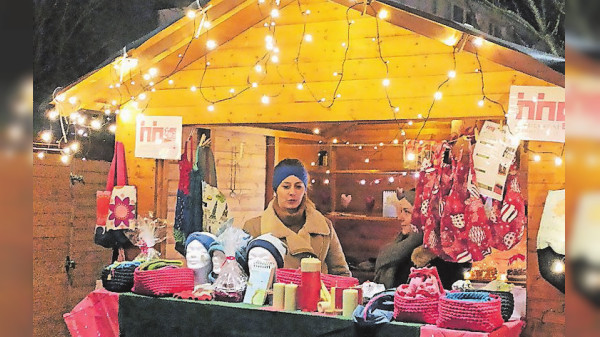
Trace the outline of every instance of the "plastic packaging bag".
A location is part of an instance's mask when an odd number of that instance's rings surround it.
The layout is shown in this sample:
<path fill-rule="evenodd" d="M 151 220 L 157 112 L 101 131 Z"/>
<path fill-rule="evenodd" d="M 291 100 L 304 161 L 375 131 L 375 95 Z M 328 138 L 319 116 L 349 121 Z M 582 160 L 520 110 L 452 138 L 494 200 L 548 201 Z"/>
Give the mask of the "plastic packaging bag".
<path fill-rule="evenodd" d="M 161 219 L 155 219 L 138 217 L 136 227 L 136 229 L 129 234 L 129 238 L 132 243 L 139 247 L 141 252 L 134 260 L 143 262 L 158 259 L 160 258 L 160 253 L 154 249 L 155 245 L 165 240 L 166 238 L 166 226 Z"/>
<path fill-rule="evenodd" d="M 225 229 L 218 239 L 223 245 L 227 257 L 222 267 L 218 277 L 213 284 L 214 288 L 214 295 L 216 300 L 227 302 L 242 302 L 247 285 L 248 277 L 241 266 L 236 260 L 236 253 L 244 248 L 251 237 L 241 229 L 229 226 Z"/>

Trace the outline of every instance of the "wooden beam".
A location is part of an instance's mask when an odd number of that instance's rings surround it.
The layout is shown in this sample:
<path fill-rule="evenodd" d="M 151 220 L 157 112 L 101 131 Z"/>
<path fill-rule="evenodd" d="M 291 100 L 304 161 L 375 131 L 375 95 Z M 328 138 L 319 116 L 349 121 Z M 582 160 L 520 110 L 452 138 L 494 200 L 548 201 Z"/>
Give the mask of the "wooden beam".
<path fill-rule="evenodd" d="M 200 125 L 197 127 L 203 127 L 218 130 L 227 130 L 225 131 L 244 133 L 251 134 L 255 134 L 280 138 L 298 139 L 299 140 L 315 141 L 316 142 L 325 140 L 322 136 L 297 132 L 279 130 L 266 128 L 262 127 L 248 126 L 226 126 L 204 125 Z"/>

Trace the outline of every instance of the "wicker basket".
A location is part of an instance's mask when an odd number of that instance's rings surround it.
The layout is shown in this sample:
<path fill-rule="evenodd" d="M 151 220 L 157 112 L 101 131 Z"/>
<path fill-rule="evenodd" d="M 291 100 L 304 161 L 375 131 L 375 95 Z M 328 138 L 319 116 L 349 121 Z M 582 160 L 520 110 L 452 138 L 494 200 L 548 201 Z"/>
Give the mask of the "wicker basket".
<path fill-rule="evenodd" d="M 333 275 L 325 274 L 321 273 L 321 281 L 324 283 L 328 290 L 332 287 L 351 288 L 359 285 L 358 279 L 352 277 Z M 277 268 L 276 273 L 276 278 L 277 282 L 282 283 L 291 283 L 301 285 L 301 273 L 300 269 Z"/>
<path fill-rule="evenodd" d="M 502 317 L 505 322 L 509 321 L 509 320 L 513 313 L 514 309 L 514 295 L 510 292 L 498 291 L 476 290 L 466 290 L 469 292 L 484 292 L 499 296 L 500 297 L 501 303 L 501 313 Z"/>
<path fill-rule="evenodd" d="M 436 325 L 443 328 L 481 332 L 491 332 L 502 326 L 503 322 L 501 314 L 501 300 L 497 295 L 487 294 L 491 299 L 487 301 L 476 301 L 481 299 L 483 293 L 468 292 L 452 293 L 458 299 L 451 299 L 445 296 L 440 299 L 439 306 L 439 314 Z"/>
<path fill-rule="evenodd" d="M 170 267 L 167 267 L 155 270 L 144 270 L 136 269 L 134 273 L 134 285 L 132 291 L 138 294 L 154 296 L 170 296 L 173 294 L 184 291 L 192 291 L 194 288 L 194 271 L 188 268 Z"/>

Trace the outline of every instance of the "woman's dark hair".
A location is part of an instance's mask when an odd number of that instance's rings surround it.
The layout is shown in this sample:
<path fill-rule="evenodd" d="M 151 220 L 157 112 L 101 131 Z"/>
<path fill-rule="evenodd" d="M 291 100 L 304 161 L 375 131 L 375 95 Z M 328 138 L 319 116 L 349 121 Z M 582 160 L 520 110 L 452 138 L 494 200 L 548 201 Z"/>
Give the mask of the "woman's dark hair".
<path fill-rule="evenodd" d="M 302 168 L 306 169 L 305 168 L 301 161 L 297 159 L 293 158 L 288 158 L 281 160 L 275 167 L 275 169 L 282 166 L 289 166 Z"/>

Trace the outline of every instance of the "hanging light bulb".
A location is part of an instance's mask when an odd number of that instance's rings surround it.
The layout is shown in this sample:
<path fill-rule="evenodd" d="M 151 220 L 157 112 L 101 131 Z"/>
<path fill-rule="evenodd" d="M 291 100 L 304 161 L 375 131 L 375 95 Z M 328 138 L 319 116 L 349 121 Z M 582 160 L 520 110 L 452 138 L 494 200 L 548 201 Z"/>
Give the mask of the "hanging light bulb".
<path fill-rule="evenodd" d="M 410 152 L 407 155 L 407 160 L 410 161 L 414 161 L 416 157 L 416 155 L 414 153 Z"/>
<path fill-rule="evenodd" d="M 40 138 L 45 142 L 48 143 L 52 140 L 52 132 L 48 130 L 44 131 L 40 134 Z"/>
<path fill-rule="evenodd" d="M 337 144 L 338 143 L 338 139 L 336 138 L 335 137 L 332 141 L 332 143 Z"/>
<path fill-rule="evenodd" d="M 47 115 L 50 120 L 54 120 L 53 121 L 57 119 L 59 115 L 58 111 L 55 109 L 53 109 L 48 111 Z"/>
<path fill-rule="evenodd" d="M 311 34 L 305 34 L 304 36 L 304 40 L 307 42 L 312 42 L 313 38 Z"/>
<path fill-rule="evenodd" d="M 70 156 L 66 154 L 63 154 L 60 159 L 63 164 L 68 164 L 70 161 Z"/>
<path fill-rule="evenodd" d="M 138 95 L 138 99 L 141 100 L 145 100 L 147 98 L 147 94 L 146 93 L 142 93 Z"/>
<path fill-rule="evenodd" d="M 456 71 L 454 70 L 450 70 L 448 73 L 448 78 L 452 79 L 456 77 Z"/>
<path fill-rule="evenodd" d="M 94 119 L 96 120 L 92 120 L 90 124 L 91 128 L 95 130 L 99 130 L 102 126 L 102 124 L 100 120 Z"/>
<path fill-rule="evenodd" d="M 38 152 L 37 154 L 37 158 L 41 160 L 45 158 L 45 152 Z"/>
<path fill-rule="evenodd" d="M 390 85 L 390 80 L 386 78 L 382 81 L 382 85 L 386 87 Z"/>
<path fill-rule="evenodd" d="M 66 98 L 66 95 L 63 93 L 60 94 L 56 96 L 56 100 L 59 102 L 63 102 Z"/>
<path fill-rule="evenodd" d="M 168 84 L 171 85 L 175 84 L 174 83 L 174 82 L 171 78 L 169 81 L 168 79 Z"/>
<path fill-rule="evenodd" d="M 269 104 L 270 100 L 270 99 L 267 95 L 263 95 L 261 98 L 261 102 L 264 104 Z"/>
<path fill-rule="evenodd" d="M 483 44 L 484 40 L 480 37 L 476 37 L 473 41 L 473 44 L 477 47 L 481 47 Z"/>
<path fill-rule="evenodd" d="M 195 11 L 191 10 L 188 10 L 186 14 L 187 17 L 191 19 L 195 18 L 196 14 Z"/>
<path fill-rule="evenodd" d="M 73 96 L 71 97 L 70 97 L 68 101 L 69 101 L 70 104 L 75 105 L 77 102 L 77 97 Z"/>
<path fill-rule="evenodd" d="M 366 183 L 366 181 L 367 180 L 364 179 L 360 180 L 360 184 L 363 185 L 367 184 Z"/>
<path fill-rule="evenodd" d="M 485 103 L 484 99 L 482 99 L 478 101 L 478 105 L 479 107 L 483 107 Z"/>
<path fill-rule="evenodd" d="M 116 100 L 112 100 L 111 103 L 113 105 L 117 105 L 117 101 Z"/>
<path fill-rule="evenodd" d="M 111 124 L 108 129 L 109 129 L 110 132 L 114 134 L 116 131 L 116 124 Z"/>
<path fill-rule="evenodd" d="M 215 109 L 214 105 L 210 104 L 212 105 L 208 105 L 207 108 L 207 109 L 209 112 L 213 112 Z"/>
<path fill-rule="evenodd" d="M 234 94 L 235 93 L 235 89 L 233 88 L 232 88 L 229 90 L 230 94 Z"/>
<path fill-rule="evenodd" d="M 329 184 L 330 180 L 329 179 L 325 179 L 324 182 L 325 185 Z"/>
<path fill-rule="evenodd" d="M 197 90 L 197 87 L 195 86 L 191 86 L 190 89 L 193 93 L 194 92 Z"/>
<path fill-rule="evenodd" d="M 206 20 L 203 25 L 205 29 L 206 27 L 207 29 L 211 27 L 211 25 L 210 21 Z"/>
<path fill-rule="evenodd" d="M 150 80 L 151 76 L 148 74 L 144 74 L 143 77 L 143 79 L 147 81 Z"/>
<path fill-rule="evenodd" d="M 210 50 L 216 49 L 217 45 L 216 41 L 212 40 L 208 40 L 206 43 L 206 47 Z"/>
<path fill-rule="evenodd" d="M 539 154 L 535 154 L 533 158 L 534 161 L 536 162 L 540 162 L 541 160 L 541 156 Z"/>
<path fill-rule="evenodd" d="M 256 72 L 261 72 L 263 68 L 262 67 L 260 64 L 256 64 L 254 68 Z"/>
<path fill-rule="evenodd" d="M 394 110 L 395 112 L 399 112 L 400 108 L 399 107 L 395 107 Z"/>
<path fill-rule="evenodd" d="M 80 148 L 80 143 L 76 141 L 74 142 L 72 142 L 69 146 L 69 147 L 73 152 L 77 152 Z"/>
<path fill-rule="evenodd" d="M 398 139 L 394 139 L 393 141 L 394 142 L 392 143 L 397 145 L 399 142 L 399 140 Z"/>
<path fill-rule="evenodd" d="M 273 55 L 271 58 L 271 61 L 274 63 L 278 63 L 279 61 L 279 57 L 277 55 Z"/>
<path fill-rule="evenodd" d="M 410 126 L 412 126 L 414 124 L 412 120 L 410 120 L 406 123 Z"/>
<path fill-rule="evenodd" d="M 317 135 L 320 134 L 320 129 L 319 128 L 315 128 L 314 130 L 313 128 L 313 133 Z"/>
<path fill-rule="evenodd" d="M 389 183 L 393 183 L 395 180 L 395 178 L 393 177 L 389 177 L 388 180 Z"/>
<path fill-rule="evenodd" d="M 380 183 L 380 179 L 378 179 L 374 180 L 375 185 L 376 184 L 379 184 Z"/>
<path fill-rule="evenodd" d="M 389 13 L 386 9 L 383 9 L 379 11 L 378 16 L 381 19 L 386 19 L 388 17 Z"/>
<path fill-rule="evenodd" d="M 330 170 L 326 170 L 325 174 L 326 172 L 326 174 L 330 174 Z"/>
<path fill-rule="evenodd" d="M 369 163 L 370 161 L 369 157 L 368 159 L 367 157 L 364 161 L 365 163 Z"/>
<path fill-rule="evenodd" d="M 558 166 L 562 165 L 563 160 L 562 159 L 562 158 L 557 156 L 554 161 L 556 166 Z"/>
<path fill-rule="evenodd" d="M 406 135 L 406 132 L 403 130 L 401 130 L 401 135 L 404 136 Z"/>
<path fill-rule="evenodd" d="M 561 260 L 555 260 L 552 265 L 552 271 L 557 274 L 560 274 L 565 272 L 565 265 L 563 261 Z"/>
<path fill-rule="evenodd" d="M 257 82 L 253 82 L 252 85 L 253 89 L 254 88 L 258 87 L 258 83 Z"/>
<path fill-rule="evenodd" d="M 297 89 L 300 90 L 302 90 L 304 87 L 302 83 L 298 83 L 297 85 Z"/>
<path fill-rule="evenodd" d="M 279 17 L 279 10 L 274 8 L 274 9 L 271 10 L 270 14 L 272 18 L 276 18 Z"/>
<path fill-rule="evenodd" d="M 434 96 L 435 100 L 441 100 L 443 95 L 442 96 L 442 92 L 438 91 L 436 92 L 435 92 Z"/>

